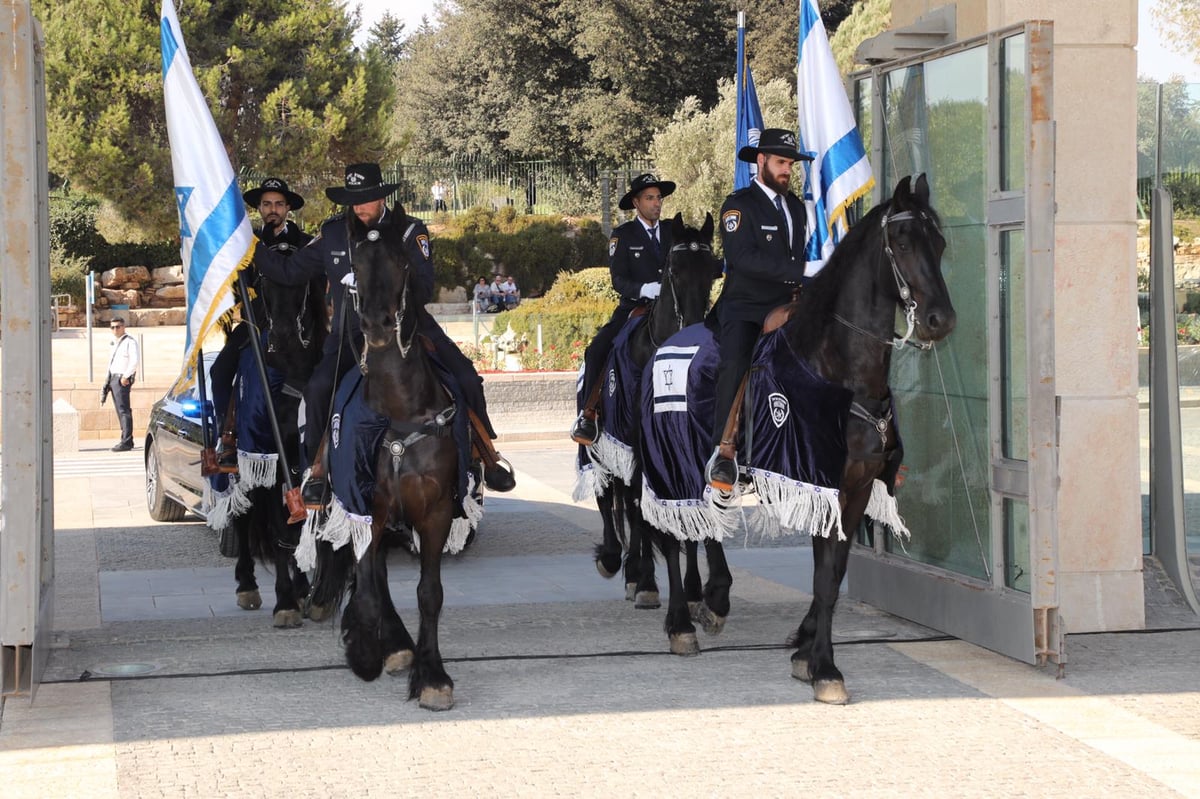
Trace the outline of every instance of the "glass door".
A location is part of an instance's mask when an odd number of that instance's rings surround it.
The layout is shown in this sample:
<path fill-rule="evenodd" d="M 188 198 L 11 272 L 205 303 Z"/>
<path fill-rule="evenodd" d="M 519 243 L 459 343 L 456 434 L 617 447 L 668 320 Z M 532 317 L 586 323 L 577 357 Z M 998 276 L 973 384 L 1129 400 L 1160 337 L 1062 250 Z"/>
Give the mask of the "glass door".
<path fill-rule="evenodd" d="M 1030 23 L 877 68 L 857 79 L 856 96 L 864 139 L 871 153 L 882 199 L 903 176 L 926 173 L 947 242 L 942 268 L 959 316 L 955 332 L 930 352 L 907 348 L 893 354 L 891 382 L 905 452 L 906 478 L 896 496 L 913 538 L 904 544 L 865 529 L 849 570 L 849 594 L 891 612 L 1029 662 L 1061 654 L 1052 566 L 1056 549 L 1053 506 L 1056 457 L 1031 459 L 1030 452 L 1055 452 L 1052 326 L 1030 324 L 1053 303 L 1053 168 L 1042 162 L 1054 148 L 1049 114 L 1051 25 Z M 1039 278 L 1032 281 L 1030 266 L 1037 260 Z"/>

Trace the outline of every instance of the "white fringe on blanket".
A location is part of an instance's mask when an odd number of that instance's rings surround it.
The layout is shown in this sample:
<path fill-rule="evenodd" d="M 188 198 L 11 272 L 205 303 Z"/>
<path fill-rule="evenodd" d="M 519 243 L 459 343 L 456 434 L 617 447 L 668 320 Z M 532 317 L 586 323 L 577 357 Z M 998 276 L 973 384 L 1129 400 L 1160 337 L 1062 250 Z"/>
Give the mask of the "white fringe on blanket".
<path fill-rule="evenodd" d="M 294 556 L 299 569 L 307 572 L 316 568 L 316 539 L 318 524 L 318 512 L 311 509 L 307 511 L 306 519 L 302 528 L 300 538 Z"/>
<path fill-rule="evenodd" d="M 249 452 L 238 449 L 238 479 L 245 493 L 255 488 L 272 486 L 276 483 L 278 455 Z"/>
<path fill-rule="evenodd" d="M 706 486 L 704 500 L 676 500 L 660 499 L 643 477 L 641 504 L 642 516 L 655 528 L 670 534 L 683 541 L 725 540 L 736 532 L 739 517 L 736 508 L 737 496 L 725 500 Z"/>
<path fill-rule="evenodd" d="M 610 484 L 612 476 L 601 466 L 595 463 L 589 463 L 577 469 L 577 478 L 572 495 L 573 502 L 581 502 L 591 500 L 602 495 Z"/>
<path fill-rule="evenodd" d="M 455 517 L 452 521 L 450 532 L 447 541 L 443 547 L 443 553 L 456 554 L 462 551 L 465 546 L 471 530 L 477 528 L 483 516 L 483 504 L 474 494 L 475 488 L 475 479 L 473 474 L 468 474 L 467 496 L 463 499 L 462 506 L 465 517 Z M 419 553 L 420 549 L 420 539 L 418 533 L 414 528 L 411 532 L 413 544 L 413 551 Z"/>
<path fill-rule="evenodd" d="M 600 465 L 609 473 L 615 475 L 627 484 L 631 481 L 636 464 L 634 452 L 631 447 L 620 441 L 606 432 L 602 431 L 597 439 L 588 449 L 592 461 Z"/>
<path fill-rule="evenodd" d="M 792 479 L 776 473 L 749 467 L 748 472 L 752 479 L 755 491 L 759 498 L 759 511 L 777 523 L 774 527 L 764 526 L 764 533 L 777 535 L 781 532 L 807 532 L 814 536 L 827 537 L 836 530 L 839 542 L 847 539 L 842 528 L 838 489 L 822 487 Z"/>
<path fill-rule="evenodd" d="M 889 528 L 895 538 L 909 541 L 911 534 L 899 512 L 895 498 L 889 494 L 886 486 L 881 480 L 874 480 L 872 488 L 872 492 L 864 515 Z"/>

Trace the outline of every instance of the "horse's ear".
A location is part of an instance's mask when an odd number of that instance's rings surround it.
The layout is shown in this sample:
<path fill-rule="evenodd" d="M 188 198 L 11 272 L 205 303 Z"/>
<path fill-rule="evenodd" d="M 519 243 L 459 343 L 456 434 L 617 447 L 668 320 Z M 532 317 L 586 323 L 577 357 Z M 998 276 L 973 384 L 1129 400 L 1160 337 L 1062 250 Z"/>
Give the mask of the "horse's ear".
<path fill-rule="evenodd" d="M 921 204 L 928 206 L 930 191 L 926 175 L 925 173 L 921 173 L 917 178 L 914 188 L 914 194 Z"/>
<path fill-rule="evenodd" d="M 714 231 L 714 221 L 711 212 L 706 212 L 705 221 L 701 229 L 701 236 L 707 241 L 711 243 Z"/>
<path fill-rule="evenodd" d="M 911 176 L 907 175 L 899 181 L 894 192 L 892 200 L 894 208 L 906 207 L 911 195 Z"/>
<path fill-rule="evenodd" d="M 685 232 L 685 225 L 683 220 L 682 213 L 678 213 L 671 219 L 671 228 L 674 239 L 682 239 Z"/>

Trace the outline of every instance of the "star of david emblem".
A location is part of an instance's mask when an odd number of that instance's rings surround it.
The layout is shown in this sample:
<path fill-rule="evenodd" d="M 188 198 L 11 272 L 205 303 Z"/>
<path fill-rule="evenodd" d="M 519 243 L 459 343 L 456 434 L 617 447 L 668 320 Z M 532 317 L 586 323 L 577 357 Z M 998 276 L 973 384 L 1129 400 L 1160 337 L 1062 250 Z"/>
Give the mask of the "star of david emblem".
<path fill-rule="evenodd" d="M 176 186 L 175 193 L 180 223 L 180 234 L 181 238 L 187 238 L 192 236 L 187 220 L 186 213 L 186 206 L 195 187 L 180 187 Z"/>
<path fill-rule="evenodd" d="M 664 382 L 667 388 L 673 388 L 673 367 L 667 367 L 662 373 Z"/>

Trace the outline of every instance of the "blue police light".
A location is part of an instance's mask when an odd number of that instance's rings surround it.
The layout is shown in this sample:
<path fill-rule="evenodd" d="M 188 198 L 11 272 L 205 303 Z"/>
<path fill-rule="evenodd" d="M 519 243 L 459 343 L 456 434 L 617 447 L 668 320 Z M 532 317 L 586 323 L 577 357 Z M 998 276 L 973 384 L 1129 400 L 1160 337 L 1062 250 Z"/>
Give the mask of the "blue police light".
<path fill-rule="evenodd" d="M 180 402 L 180 407 L 183 417 L 191 419 L 199 419 L 202 415 L 204 404 L 197 399 L 185 399 Z"/>

